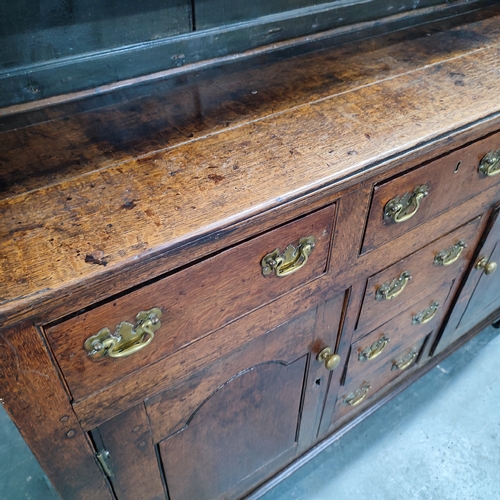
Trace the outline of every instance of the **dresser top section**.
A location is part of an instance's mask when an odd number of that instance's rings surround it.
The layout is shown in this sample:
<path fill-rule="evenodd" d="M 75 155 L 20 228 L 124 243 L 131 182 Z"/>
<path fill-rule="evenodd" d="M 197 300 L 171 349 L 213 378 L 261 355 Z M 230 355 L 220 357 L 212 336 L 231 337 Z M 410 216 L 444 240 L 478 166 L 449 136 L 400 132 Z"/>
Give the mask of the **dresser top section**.
<path fill-rule="evenodd" d="M 92 286 L 92 300 L 97 301 L 186 263 L 216 249 L 211 236 L 314 191 L 327 186 L 340 190 L 391 167 L 391 162 L 480 122 L 498 126 L 500 109 L 500 7 L 493 7 L 432 23 L 298 55 L 269 52 L 251 60 L 171 76 L 163 80 L 25 113 L 0 115 L 0 323 L 10 323 L 56 305 Z M 153 268 L 154 260 L 173 251 L 175 258 Z M 318 50 L 328 43 L 320 38 L 310 44 Z M 198 245 L 200 250 L 193 254 L 182 249 Z"/>

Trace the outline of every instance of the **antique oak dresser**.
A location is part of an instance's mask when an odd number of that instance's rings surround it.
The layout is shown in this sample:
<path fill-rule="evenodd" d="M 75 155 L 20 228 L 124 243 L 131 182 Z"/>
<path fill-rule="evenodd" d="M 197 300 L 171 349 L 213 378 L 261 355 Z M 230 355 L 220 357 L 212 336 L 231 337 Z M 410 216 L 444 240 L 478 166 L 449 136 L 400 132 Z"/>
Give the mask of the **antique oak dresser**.
<path fill-rule="evenodd" d="M 398 13 L 300 36 L 288 41 L 269 39 L 267 45 L 172 67 L 157 73 L 65 91 L 66 80 L 46 94 L 32 76 L 27 99 L 13 89 L 26 73 L 18 72 L 7 82 L 15 99 L 0 111 L 0 342 L 0 398 L 62 499 L 167 499 L 174 500 L 255 498 L 425 373 L 500 315 L 500 218 L 500 6 L 492 2 L 455 2 Z"/>

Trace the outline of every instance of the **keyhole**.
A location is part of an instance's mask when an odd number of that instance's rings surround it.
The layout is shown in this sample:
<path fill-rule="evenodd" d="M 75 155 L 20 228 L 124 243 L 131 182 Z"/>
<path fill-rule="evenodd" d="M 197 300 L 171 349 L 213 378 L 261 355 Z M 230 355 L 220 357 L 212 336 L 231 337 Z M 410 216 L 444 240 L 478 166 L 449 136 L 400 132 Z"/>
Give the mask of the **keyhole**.
<path fill-rule="evenodd" d="M 315 380 L 316 387 L 317 386 L 319 386 L 321 382 L 321 378 L 319 378 Z"/>
<path fill-rule="evenodd" d="M 461 165 L 461 161 L 459 161 L 456 166 L 454 172 L 455 173 L 457 173 Z"/>

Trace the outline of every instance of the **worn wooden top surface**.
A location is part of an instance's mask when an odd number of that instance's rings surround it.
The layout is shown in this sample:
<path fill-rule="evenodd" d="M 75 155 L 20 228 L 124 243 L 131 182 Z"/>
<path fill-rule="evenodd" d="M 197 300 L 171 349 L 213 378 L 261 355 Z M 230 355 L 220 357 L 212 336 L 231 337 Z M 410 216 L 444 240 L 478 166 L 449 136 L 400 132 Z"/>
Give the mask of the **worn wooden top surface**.
<path fill-rule="evenodd" d="M 71 293 L 75 287 L 93 284 L 117 270 L 267 210 L 322 186 L 342 183 L 380 163 L 465 126 L 500 113 L 500 11 L 498 7 L 447 20 L 286 59 L 266 55 L 259 65 L 244 63 L 158 82 L 143 91 L 67 104 L 19 116 L 3 116 L 0 125 L 0 276 L 0 324 L 19 309 L 37 311 L 57 294 Z M 135 284 L 124 279 L 122 289 Z"/>

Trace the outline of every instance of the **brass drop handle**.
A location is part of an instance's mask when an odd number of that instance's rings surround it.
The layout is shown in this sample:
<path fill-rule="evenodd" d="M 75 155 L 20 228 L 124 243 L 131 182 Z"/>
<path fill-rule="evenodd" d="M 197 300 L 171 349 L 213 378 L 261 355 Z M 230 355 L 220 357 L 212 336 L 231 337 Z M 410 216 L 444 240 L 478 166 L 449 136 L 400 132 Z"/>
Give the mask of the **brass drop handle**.
<path fill-rule="evenodd" d="M 464 241 L 460 240 L 453 245 L 447 248 L 442 250 L 435 256 L 434 261 L 434 265 L 439 266 L 447 266 L 452 264 L 457 261 L 462 253 L 463 249 L 467 246 Z"/>
<path fill-rule="evenodd" d="M 375 297 L 376 300 L 390 300 L 402 293 L 408 282 L 411 278 L 411 273 L 408 271 L 403 271 L 399 277 L 395 278 L 389 282 L 387 282 L 382 285 L 376 290 Z"/>
<path fill-rule="evenodd" d="M 390 340 L 386 335 L 382 335 L 378 340 L 366 348 L 359 352 L 358 356 L 358 360 L 362 362 L 368 360 L 374 359 L 381 354 L 387 345 Z"/>
<path fill-rule="evenodd" d="M 484 175 L 491 177 L 496 175 L 500 173 L 500 149 L 495 151 L 491 151 L 484 156 L 481 160 L 478 167 L 478 171 Z"/>
<path fill-rule="evenodd" d="M 413 348 L 410 352 L 398 360 L 394 361 L 391 370 L 402 370 L 400 371 L 407 369 L 413 362 L 416 358 L 418 354 L 418 350 Z"/>
<path fill-rule="evenodd" d="M 345 398 L 343 404 L 348 405 L 353 407 L 359 405 L 366 397 L 371 387 L 369 383 L 365 382 L 361 387 L 357 389 L 347 396 Z"/>
<path fill-rule="evenodd" d="M 141 311 L 136 316 L 136 325 L 127 322 L 123 322 L 118 325 L 114 333 L 107 328 L 103 328 L 95 335 L 88 338 L 85 342 L 84 347 L 90 357 L 97 359 L 101 359 L 106 356 L 114 358 L 121 358 L 129 356 L 148 346 L 154 338 L 154 334 L 161 326 L 160 318 L 163 314 L 159 308 L 154 308 L 148 311 Z"/>
<path fill-rule="evenodd" d="M 436 315 L 440 305 L 437 301 L 433 301 L 429 307 L 420 312 L 416 314 L 412 317 L 412 325 L 416 325 L 423 324 L 430 322 Z"/>
<path fill-rule="evenodd" d="M 306 265 L 311 254 L 315 246 L 315 236 L 308 236 L 300 239 L 297 247 L 291 244 L 287 246 L 282 254 L 279 247 L 264 257 L 261 262 L 262 272 L 264 276 L 268 276 L 274 272 L 277 277 L 284 277 L 292 274 L 296 272 Z"/>
<path fill-rule="evenodd" d="M 486 275 L 489 275 L 495 272 L 497 267 L 497 263 L 495 262 L 488 262 L 488 258 L 484 257 L 479 260 L 475 267 L 476 270 L 483 270 Z"/>
<path fill-rule="evenodd" d="M 334 369 L 339 365 L 341 361 L 341 357 L 337 354 L 333 353 L 332 347 L 325 347 L 317 356 L 317 360 L 325 363 L 326 369 L 330 371 Z"/>
<path fill-rule="evenodd" d="M 411 193 L 407 191 L 403 196 L 398 196 L 392 199 L 385 205 L 383 215 L 384 220 L 392 220 L 393 222 L 400 223 L 409 219 L 416 214 L 420 206 L 421 202 L 428 194 L 428 186 L 424 185 L 416 186 Z"/>

